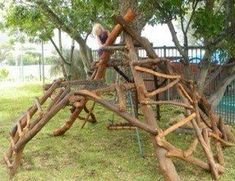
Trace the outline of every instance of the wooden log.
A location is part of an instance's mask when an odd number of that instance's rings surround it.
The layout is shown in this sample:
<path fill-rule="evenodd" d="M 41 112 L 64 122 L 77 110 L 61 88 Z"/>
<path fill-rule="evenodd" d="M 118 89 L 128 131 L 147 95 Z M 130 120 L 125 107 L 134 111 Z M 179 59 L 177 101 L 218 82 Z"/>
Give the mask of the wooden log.
<path fill-rule="evenodd" d="M 184 151 L 183 152 L 184 157 L 188 157 L 191 156 L 196 149 L 198 144 L 198 139 L 194 139 L 194 140 L 190 145 L 188 149 Z"/>
<path fill-rule="evenodd" d="M 192 120 L 192 123 L 194 128 L 199 141 L 202 146 L 203 149 L 207 157 L 210 167 L 210 168 L 213 178 L 217 180 L 219 177 L 218 169 L 217 169 L 215 161 L 213 157 L 213 155 L 211 151 L 208 147 L 202 136 L 201 132 L 195 120 Z M 200 119 L 199 115 L 197 113 L 197 119 Z"/>
<path fill-rule="evenodd" d="M 121 46 L 104 46 L 103 45 L 102 50 L 108 51 L 112 51 L 119 50 L 121 51 L 126 50 L 126 46 L 119 45 Z"/>
<path fill-rule="evenodd" d="M 183 153 L 182 151 L 182 153 L 173 151 L 170 151 L 165 154 L 169 157 L 176 157 L 186 161 L 192 164 L 197 165 L 197 166 L 202 168 L 203 169 L 210 171 L 210 167 L 209 164 L 192 156 L 185 157 Z M 224 167 L 218 164 L 216 164 L 216 169 L 220 172 L 218 173 L 223 173 L 224 171 Z"/>
<path fill-rule="evenodd" d="M 180 180 L 179 176 L 171 159 L 167 158 L 166 155 L 167 150 L 159 145 L 158 144 L 154 135 L 151 136 L 151 137 L 155 152 L 159 162 L 160 168 L 165 179 L 167 180 L 178 181 Z M 148 125 L 152 129 L 156 129 L 158 133 L 162 130 L 160 128 L 156 121 L 154 112 L 150 106 L 141 104 L 140 106 L 140 110 L 141 110 L 144 116 L 144 119 Z M 145 100 L 146 99 L 144 95 L 147 92 L 143 79 L 135 69 L 132 65 L 131 68 L 132 73 L 135 83 L 138 95 L 138 98 L 140 102 Z M 135 50 L 132 39 L 129 35 L 125 34 L 125 41 L 129 49 L 129 55 L 130 59 L 134 62 L 138 61 L 138 57 Z M 123 23 L 122 25 L 125 30 L 127 30 L 126 29 Z M 158 58 L 156 57 L 150 57 L 153 58 Z M 126 23 L 124 19 L 125 24 L 126 26 Z"/>
<path fill-rule="evenodd" d="M 146 64 L 149 65 L 158 65 L 158 64 L 163 62 L 168 60 L 164 58 L 157 58 L 155 59 L 146 59 L 134 62 L 131 63 L 133 67 L 134 66 L 145 66 Z"/>
<path fill-rule="evenodd" d="M 97 94 L 101 94 L 109 92 L 116 91 L 116 84 L 110 84 L 112 85 L 103 88 L 99 88 L 93 91 L 94 92 Z M 125 83 L 123 84 L 119 84 L 119 86 L 121 86 L 123 90 L 124 91 L 125 91 L 129 90 L 134 89 L 136 88 L 134 83 Z"/>
<path fill-rule="evenodd" d="M 126 111 L 126 103 L 125 96 L 120 85 L 117 84 L 116 87 L 117 97 L 118 95 L 119 107 L 120 111 Z"/>
<path fill-rule="evenodd" d="M 202 135 L 205 141 L 208 146 L 209 149 L 211 150 L 210 142 L 209 135 L 207 128 L 203 128 L 205 129 L 202 129 Z"/>
<path fill-rule="evenodd" d="M 220 142 L 217 141 L 215 147 L 216 145 L 217 157 L 218 161 L 223 167 L 225 164 L 224 157 L 222 149 Z"/>
<path fill-rule="evenodd" d="M 156 135 L 157 133 L 157 131 L 146 124 L 141 122 L 137 119 L 128 113 L 126 112 L 120 112 L 119 108 L 116 106 L 106 101 L 101 99 L 100 97 L 93 93 L 89 91 L 85 90 L 75 91 L 75 95 L 78 95 L 86 97 L 102 105 L 106 108 L 114 112 L 118 115 L 126 120 L 135 126 L 146 131 L 151 134 Z"/>
<path fill-rule="evenodd" d="M 138 71 L 139 71 L 143 72 L 148 73 L 161 78 L 172 79 L 179 79 L 182 77 L 179 75 L 170 75 L 154 71 L 150 69 L 144 67 L 136 66 L 135 65 L 135 69 Z"/>
<path fill-rule="evenodd" d="M 196 117 L 196 113 L 192 113 L 192 114 L 184 119 L 183 119 L 175 124 L 164 131 L 160 133 L 159 134 L 160 137 L 164 137 L 170 133 L 174 131 L 180 127 L 184 125 Z"/>
<path fill-rule="evenodd" d="M 52 100 L 47 108 L 47 113 L 51 108 L 51 107 L 55 105 L 55 104 L 59 99 L 62 94 L 65 90 L 64 88 L 61 88 L 54 99 Z"/>
<path fill-rule="evenodd" d="M 179 82 L 179 79 L 175 79 L 175 80 L 166 85 L 167 86 L 161 87 L 151 92 L 146 94 L 146 97 L 152 97 L 165 91 L 169 89 L 175 85 Z"/>
<path fill-rule="evenodd" d="M 212 129 L 211 123 L 207 115 L 199 108 L 199 111 L 201 119 L 207 126 L 208 128 Z"/>
<path fill-rule="evenodd" d="M 196 121 L 194 120 L 192 120 L 192 124 L 196 133 L 196 135 L 198 139 L 200 144 L 201 144 L 205 154 L 209 163 L 209 168 L 210 168 L 213 179 L 218 179 L 219 174 L 218 169 L 214 160 L 213 155 L 211 151 L 208 147 L 202 135 L 200 128 L 198 126 Z M 186 97 L 183 93 L 182 89 L 180 89 L 180 86 L 177 86 L 177 90 L 183 101 L 183 102 L 187 104 L 190 100 L 187 98 Z M 197 118 L 199 122 L 200 120 L 200 115 L 198 109 L 195 109 L 196 113 L 196 120 Z M 193 103 L 195 108 L 197 108 L 197 102 L 196 102 L 192 100 Z"/>
<path fill-rule="evenodd" d="M 8 168 L 12 168 L 13 166 L 6 154 L 4 154 L 4 160 Z"/>
<path fill-rule="evenodd" d="M 16 122 L 20 121 L 21 127 L 24 128 L 26 126 L 27 122 L 27 113 L 31 114 L 30 115 L 30 118 L 35 114 L 37 110 L 37 106 L 35 105 L 34 105 L 28 109 Z M 58 80 L 54 82 L 46 92 L 39 100 L 39 103 L 42 104 L 49 98 L 56 88 L 58 88 L 61 82 L 61 80 Z M 15 125 L 11 131 L 11 135 L 14 136 L 15 136 L 16 130 L 17 130 L 17 126 Z"/>
<path fill-rule="evenodd" d="M 39 101 L 39 98 L 37 96 L 35 99 L 35 103 L 37 107 L 37 109 L 39 112 L 43 112 L 41 105 Z"/>
<path fill-rule="evenodd" d="M 72 112 L 69 119 L 59 128 L 53 131 L 52 135 L 55 136 L 59 136 L 63 135 L 66 131 L 70 129 L 73 124 L 83 109 L 83 107 L 79 107 L 75 109 L 74 112 Z M 85 104 L 83 103 L 86 102 L 86 99 L 82 99 L 84 100 L 81 100 L 81 105 Z"/>
<path fill-rule="evenodd" d="M 97 120 L 94 114 L 93 113 L 92 111 L 90 114 L 91 119 L 90 122 L 88 118 L 88 122 L 92 123 L 96 123 L 97 121 Z M 89 113 L 89 111 L 86 105 L 84 107 L 84 111 L 87 113 Z"/>
<path fill-rule="evenodd" d="M 104 52 L 100 58 L 100 60 L 98 63 L 98 68 L 95 70 L 90 78 L 90 79 L 95 80 L 99 80 L 103 78 L 105 74 L 107 65 L 111 54 L 110 52 Z M 116 25 L 108 37 L 104 46 L 108 46 L 113 44 L 117 37 L 121 32 L 122 30 L 122 26 L 118 24 L 119 25 Z M 67 127 L 71 127 L 74 122 L 75 121 L 70 121 L 64 124 L 65 128 L 63 128 L 63 126 L 55 130 L 55 131 L 57 135 L 61 135 L 65 133 L 68 130 Z M 127 22 L 131 22 L 135 17 L 136 16 L 134 12 L 130 9 L 129 8 L 124 18 Z M 79 111 L 76 111 L 80 113 L 86 104 L 86 102 L 85 101 L 83 107 L 79 108 Z M 79 115 L 78 113 L 77 117 Z M 70 124 L 72 125 L 67 125 Z"/>
<path fill-rule="evenodd" d="M 81 125 L 81 129 L 84 127 L 92 113 L 92 111 L 93 111 L 95 106 L 95 102 L 94 101 L 90 109 L 89 110 L 89 111 L 86 116 L 85 120 L 82 126 Z"/>
<path fill-rule="evenodd" d="M 28 111 L 27 110 L 26 117 L 26 127 L 29 128 L 30 121 L 31 119 L 30 120 L 30 115 Z"/>
<path fill-rule="evenodd" d="M 12 167 L 10 167 L 10 177 L 12 178 L 16 173 L 18 167 L 19 167 L 23 154 L 24 145 L 21 149 L 14 153 L 16 154 L 13 155 L 14 159 L 13 157 Z"/>
<path fill-rule="evenodd" d="M 151 44 L 143 38 L 141 37 L 140 36 L 137 32 L 133 30 L 125 19 L 120 16 L 116 16 L 118 17 L 115 17 L 116 22 L 120 24 L 127 33 L 135 40 L 140 44 L 140 46 L 146 50 L 147 54 L 149 57 L 154 59 L 158 58 L 158 57 L 153 49 Z M 136 61 L 138 61 L 137 59 Z"/>
<path fill-rule="evenodd" d="M 115 124 L 112 123 L 106 126 L 108 128 L 106 129 L 113 130 L 136 130 L 136 127 L 132 125 L 132 124 L 128 122 L 123 122 L 125 123 L 121 122 L 123 123 L 113 123 Z"/>
<path fill-rule="evenodd" d="M 72 94 L 68 94 L 68 95 L 49 111 L 50 112 L 45 113 L 44 117 L 29 131 L 17 142 L 13 148 L 13 150 L 17 152 L 21 150 L 27 142 L 31 140 L 44 126 L 53 116 L 63 108 L 69 103 L 69 98 L 71 95 Z"/>
<path fill-rule="evenodd" d="M 167 104 L 173 105 L 186 108 L 187 109 L 189 109 L 194 110 L 193 106 L 192 106 L 188 104 L 183 103 L 174 101 L 154 101 L 150 100 L 148 101 L 142 101 L 141 104 L 150 104 L 148 105 L 154 104 L 158 105 Z"/>
<path fill-rule="evenodd" d="M 17 130 L 20 137 L 22 136 L 22 130 L 21 126 L 19 122 L 17 122 Z"/>
<path fill-rule="evenodd" d="M 218 123 L 219 129 L 221 132 L 224 140 L 227 141 L 228 141 L 228 139 L 225 129 L 225 125 L 221 117 L 219 119 L 219 125 Z"/>
<path fill-rule="evenodd" d="M 101 57 L 100 59 L 99 66 L 97 70 L 97 72 L 94 78 L 95 80 L 103 78 L 105 73 L 107 64 L 110 56 L 110 52 L 104 52 Z M 117 37 L 121 32 L 122 30 L 122 26 L 118 24 L 113 28 L 113 29 L 109 35 L 104 46 L 108 46 L 113 44 Z M 134 12 L 130 9 L 129 8 L 125 16 L 123 17 L 126 22 L 128 22 L 132 21 L 135 17 L 136 16 Z"/>
<path fill-rule="evenodd" d="M 187 98 L 190 103 L 193 103 L 193 100 L 192 99 L 182 85 L 182 84 L 179 83 L 177 84 L 183 95 Z"/>
<path fill-rule="evenodd" d="M 209 136 L 215 139 L 220 142 L 225 146 L 235 146 L 235 144 L 233 143 L 228 142 L 224 140 L 217 135 L 211 132 L 209 132 Z"/>
<path fill-rule="evenodd" d="M 133 82 L 123 71 L 116 66 L 113 67 L 116 72 L 120 75 L 128 82 Z"/>
<path fill-rule="evenodd" d="M 129 66 L 129 61 L 128 60 L 118 59 L 110 59 L 108 62 L 107 67 L 114 67 L 117 66 L 115 67 L 125 66 Z"/>

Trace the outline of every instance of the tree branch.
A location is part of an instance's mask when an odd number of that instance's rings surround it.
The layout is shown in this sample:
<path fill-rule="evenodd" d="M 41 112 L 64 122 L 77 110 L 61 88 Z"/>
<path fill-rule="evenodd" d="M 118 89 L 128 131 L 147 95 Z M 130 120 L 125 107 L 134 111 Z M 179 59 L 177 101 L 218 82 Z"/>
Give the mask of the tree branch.
<path fill-rule="evenodd" d="M 63 55 L 62 54 L 57 46 L 52 38 L 51 37 L 49 38 L 51 42 L 55 48 L 57 52 L 61 58 L 64 63 L 70 66 L 71 66 L 71 63 L 67 62 Z"/>
<path fill-rule="evenodd" d="M 180 53 L 185 61 L 189 62 L 188 56 L 186 55 L 183 48 L 180 44 L 179 40 L 177 36 L 177 33 L 176 32 L 173 24 L 172 21 L 168 21 L 167 24 L 172 36 L 172 39 L 175 44 L 175 45 L 177 48 L 177 49 Z"/>
<path fill-rule="evenodd" d="M 196 0 L 195 4 L 194 5 L 194 1 L 192 7 L 192 12 L 187 25 L 185 31 L 187 33 L 190 26 L 192 20 L 195 13 L 195 11 L 197 7 L 199 1 Z"/>

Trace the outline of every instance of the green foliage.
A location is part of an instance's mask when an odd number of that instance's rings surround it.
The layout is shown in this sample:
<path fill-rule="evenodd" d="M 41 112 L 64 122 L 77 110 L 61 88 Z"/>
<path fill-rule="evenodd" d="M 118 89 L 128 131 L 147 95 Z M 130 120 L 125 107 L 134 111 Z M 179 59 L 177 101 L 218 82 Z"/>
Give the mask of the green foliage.
<path fill-rule="evenodd" d="M 177 17 L 182 16 L 183 16 L 188 12 L 189 8 L 188 6 L 190 2 L 190 0 L 189 1 L 175 0 L 166 0 L 164 1 L 160 1 L 157 8 L 157 11 L 153 13 L 153 17 L 149 22 L 149 24 L 153 25 L 157 23 L 161 23 L 162 24 L 168 22 L 166 21 L 177 19 Z"/>
<path fill-rule="evenodd" d="M 41 39 L 45 41 L 46 40 L 53 35 L 53 32 L 54 26 L 49 22 L 46 19 L 40 12 L 38 8 L 34 7 L 29 7 L 22 4 L 12 3 L 7 12 L 7 14 L 5 18 L 5 24 L 6 28 L 10 28 L 13 31 L 19 31 L 24 33 L 30 37 L 38 39 L 37 38 Z"/>
<path fill-rule="evenodd" d="M 84 70 L 84 68 L 80 54 L 81 53 L 77 50 L 74 50 L 73 55 L 73 59 L 72 66 L 65 66 L 66 71 L 71 78 L 72 79 L 84 79 L 86 78 L 86 74 Z M 61 67 L 61 61 L 59 57 L 55 58 L 53 62 L 53 66 L 51 68 L 50 72 L 51 76 L 54 76 L 61 75 L 62 70 Z M 64 57 L 69 63 L 70 61 L 70 51 L 69 49 L 65 49 L 63 52 Z"/>
<path fill-rule="evenodd" d="M 8 43 L 1 43 L 0 46 L 0 62 L 1 62 L 8 59 L 12 56 L 12 52 L 13 48 L 12 44 Z"/>
<path fill-rule="evenodd" d="M 9 71 L 5 68 L 1 68 L 0 71 L 0 80 L 3 80 L 7 78 L 9 74 Z"/>
<path fill-rule="evenodd" d="M 198 9 L 195 14 L 193 24 L 192 26 L 195 30 L 195 36 L 198 38 L 204 37 L 206 39 L 214 38 L 216 36 L 223 30 L 225 23 L 225 15 L 222 11 L 218 12 L 214 12 L 213 10 L 208 10 L 207 8 L 203 7 L 202 7 Z"/>

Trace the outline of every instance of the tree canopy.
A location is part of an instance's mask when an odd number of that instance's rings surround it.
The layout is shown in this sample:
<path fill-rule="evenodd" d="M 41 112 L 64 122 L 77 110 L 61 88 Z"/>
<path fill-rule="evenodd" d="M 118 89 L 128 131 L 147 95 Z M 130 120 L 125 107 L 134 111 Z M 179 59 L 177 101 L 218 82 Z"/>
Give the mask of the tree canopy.
<path fill-rule="evenodd" d="M 234 56 L 235 42 L 235 4 L 234 0 L 188 0 L 184 1 L 180 0 L 112 0 L 105 1 L 99 0 L 33 0 L 12 1 L 8 2 L 5 8 L 5 27 L 15 30 L 23 32 L 29 36 L 36 39 L 49 40 L 53 43 L 62 60 L 60 65 L 71 66 L 71 62 L 63 58 L 62 43 L 56 45 L 52 38 L 54 34 L 54 29 L 59 29 L 66 33 L 79 44 L 81 58 L 85 70 L 87 73 L 92 59 L 90 50 L 86 43 L 88 35 L 90 34 L 92 26 L 94 22 L 100 22 L 106 27 L 110 27 L 114 24 L 112 16 L 119 14 L 129 7 L 133 9 L 137 12 L 136 25 L 137 30 L 141 30 L 146 24 L 156 25 L 157 24 L 167 24 L 172 36 L 173 42 L 182 56 L 182 62 L 184 66 L 185 77 L 191 79 L 189 67 L 190 59 L 188 55 L 188 48 L 190 44 L 189 40 L 191 36 L 205 48 L 205 53 L 203 58 L 200 63 L 201 71 L 197 80 L 199 89 L 203 92 L 208 84 L 207 79 L 208 73 L 212 71 L 212 61 L 211 56 L 213 52 L 219 49 L 222 55 L 226 55 L 227 59 L 221 63 L 225 64 L 232 61 Z M 234 73 L 233 66 L 227 67 L 225 71 L 221 67 L 220 72 L 227 72 L 222 81 L 227 83 L 220 86 L 218 90 L 222 89 L 220 95 L 225 89 L 229 82 L 233 80 Z M 181 39 L 178 32 L 182 32 L 183 38 Z M 180 26 L 178 27 L 174 24 L 176 20 Z"/>

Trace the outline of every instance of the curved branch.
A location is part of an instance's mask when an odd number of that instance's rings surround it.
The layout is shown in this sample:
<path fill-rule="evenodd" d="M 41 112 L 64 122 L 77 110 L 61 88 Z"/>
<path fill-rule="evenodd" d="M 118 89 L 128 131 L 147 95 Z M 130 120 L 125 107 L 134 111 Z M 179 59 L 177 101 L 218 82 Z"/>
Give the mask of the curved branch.
<path fill-rule="evenodd" d="M 71 66 L 71 63 L 67 62 L 66 60 L 57 46 L 52 38 L 51 37 L 49 38 L 51 42 L 55 48 L 57 52 L 61 58 L 64 63 Z"/>

